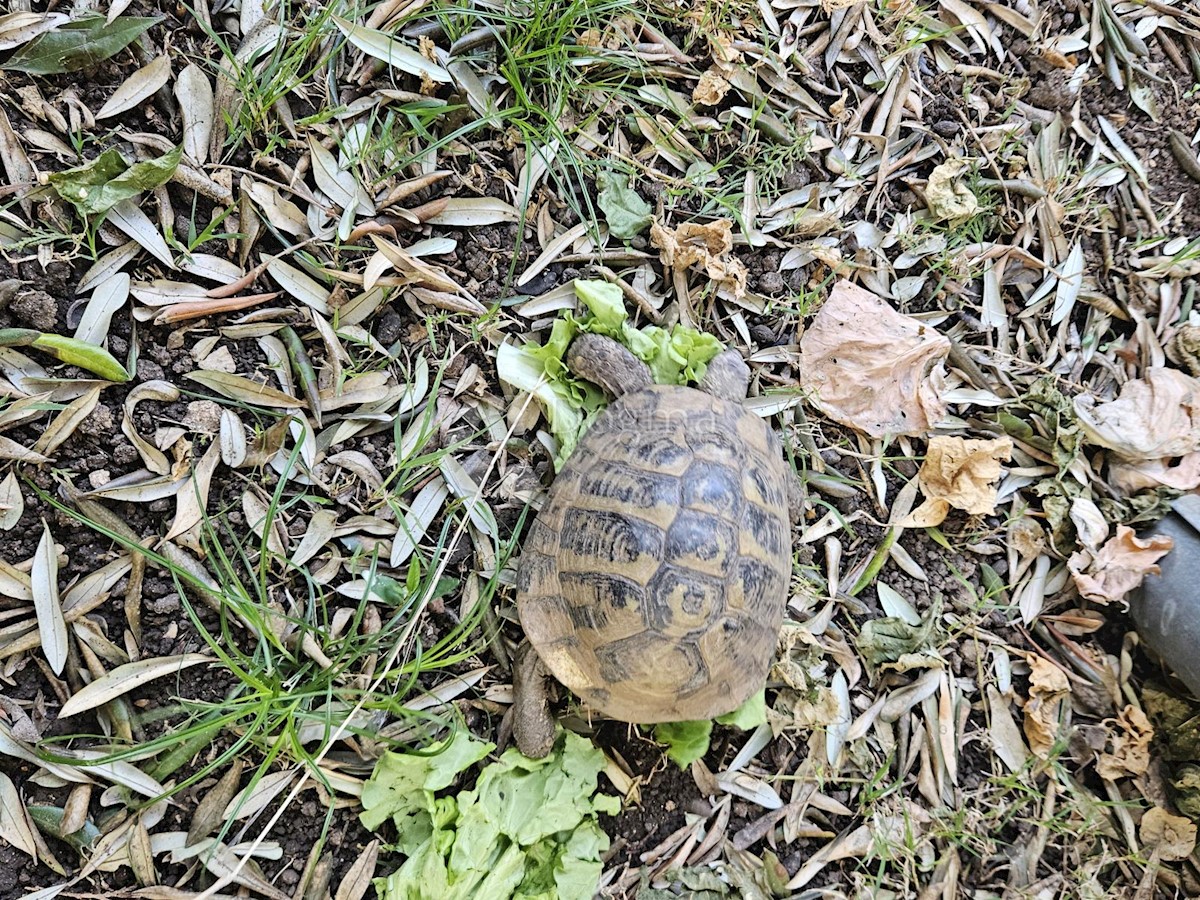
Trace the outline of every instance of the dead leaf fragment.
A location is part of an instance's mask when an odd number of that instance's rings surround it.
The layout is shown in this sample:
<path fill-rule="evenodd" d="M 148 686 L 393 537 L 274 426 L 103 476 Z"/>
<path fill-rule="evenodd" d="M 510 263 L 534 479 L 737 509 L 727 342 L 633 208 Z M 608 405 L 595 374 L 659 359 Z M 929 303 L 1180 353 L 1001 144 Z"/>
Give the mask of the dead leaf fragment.
<path fill-rule="evenodd" d="M 945 436 L 935 436 L 930 440 L 925 459 L 918 474 L 922 490 L 928 497 L 945 501 L 951 506 L 974 515 L 986 515 L 994 513 L 997 493 L 995 483 L 1001 475 L 1001 463 L 1011 459 L 1012 441 L 1008 437 L 984 440 Z"/>
<path fill-rule="evenodd" d="M 1154 807 L 1146 812 L 1141 821 L 1140 828 L 1140 835 L 1142 842 L 1153 849 L 1160 859 L 1170 861 L 1184 859 L 1191 854 L 1195 846 L 1198 827 L 1189 819 L 1171 814 L 1159 807 Z"/>
<path fill-rule="evenodd" d="M 1070 692 L 1069 682 L 1060 668 L 1038 656 L 1030 655 L 1026 658 L 1031 666 L 1029 695 L 1024 708 L 1024 730 L 1032 752 L 1045 759 L 1058 739 L 1063 704 Z"/>
<path fill-rule="evenodd" d="M 930 214 L 938 221 L 947 221 L 952 224 L 960 223 L 975 214 L 979 207 L 978 200 L 965 183 L 964 178 L 970 167 L 961 159 L 953 159 L 945 162 L 935 168 L 930 174 L 926 188 L 926 201 Z"/>
<path fill-rule="evenodd" d="M 1112 752 L 1100 754 L 1097 764 L 1097 772 L 1104 778 L 1112 780 L 1130 775 L 1141 775 L 1147 771 L 1150 759 L 1150 745 L 1154 730 L 1145 713 L 1134 705 L 1127 705 L 1113 722 L 1115 728 L 1112 738 Z"/>
<path fill-rule="evenodd" d="M 712 106 L 719 104 L 728 92 L 731 86 L 728 80 L 715 67 L 709 69 L 702 73 L 692 93 L 693 102 L 701 105 Z"/>
<path fill-rule="evenodd" d="M 1075 410 L 1082 428 L 1092 443 L 1111 449 L 1129 460 L 1161 460 L 1189 455 L 1200 450 L 1200 381 L 1177 369 L 1162 367 L 1147 368 L 1144 378 L 1126 381 L 1116 399 L 1098 405 L 1084 395 L 1075 399 Z"/>
<path fill-rule="evenodd" d="M 943 361 L 950 352 L 950 341 L 923 323 L 899 313 L 871 292 L 844 280 L 837 283 L 801 339 L 800 384 L 814 405 L 828 416 L 871 437 L 923 434 L 946 414 L 946 404 L 941 398 L 945 375 Z"/>
<path fill-rule="evenodd" d="M 1156 561 L 1173 548 L 1173 539 L 1165 535 L 1154 535 L 1143 540 L 1128 526 L 1118 525 L 1116 535 L 1103 544 L 1094 554 L 1086 551 L 1075 552 L 1068 562 L 1076 586 L 1082 596 L 1099 603 L 1119 602 L 1131 591 L 1139 586 L 1147 574 L 1159 574 L 1161 570 Z"/>
<path fill-rule="evenodd" d="M 745 294 L 747 271 L 743 263 L 729 255 L 733 249 L 732 221 L 727 219 L 719 219 L 706 224 L 684 223 L 672 230 L 663 226 L 656 220 L 651 223 L 651 244 L 659 250 L 663 265 L 680 272 L 693 267 L 702 267 L 708 277 L 731 292 L 736 299 Z"/>

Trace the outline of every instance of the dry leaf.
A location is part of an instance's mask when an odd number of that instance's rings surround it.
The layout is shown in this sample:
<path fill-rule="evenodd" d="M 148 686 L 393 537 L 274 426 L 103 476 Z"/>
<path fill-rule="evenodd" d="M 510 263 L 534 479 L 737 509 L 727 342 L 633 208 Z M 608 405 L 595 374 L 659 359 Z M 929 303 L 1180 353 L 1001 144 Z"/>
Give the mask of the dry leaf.
<path fill-rule="evenodd" d="M 32 591 L 40 638 L 43 653 L 55 674 L 62 674 L 68 656 L 68 636 L 60 599 L 58 583 L 58 560 L 55 542 L 47 523 L 43 519 L 43 532 L 33 559 L 31 574 Z"/>
<path fill-rule="evenodd" d="M 110 98 L 94 116 L 98 120 L 108 118 L 129 111 L 151 97 L 166 84 L 170 77 L 170 58 L 163 54 L 135 72 L 119 86 Z"/>
<path fill-rule="evenodd" d="M 970 168 L 962 159 L 953 159 L 945 162 L 935 168 L 930 174 L 926 188 L 926 202 L 930 213 L 936 221 L 947 221 L 953 224 L 962 222 L 976 213 L 979 207 L 978 200 L 964 182 L 964 177 Z"/>
<path fill-rule="evenodd" d="M 660 251 L 663 266 L 681 271 L 697 266 L 702 267 L 710 279 L 732 292 L 735 299 L 743 296 L 746 289 L 747 270 L 739 260 L 730 256 L 733 247 L 732 222 L 727 219 L 721 219 L 705 224 L 685 223 L 672 230 L 667 229 L 656 220 L 651 223 L 651 244 Z"/>
<path fill-rule="evenodd" d="M 1152 366 L 1146 370 L 1144 378 L 1129 381 L 1124 384 L 1117 399 L 1098 404 L 1085 395 L 1075 398 L 1075 409 L 1084 432 L 1092 443 L 1111 449 L 1129 460 L 1161 460 L 1187 456 L 1200 450 L 1200 381 L 1176 369 Z"/>
<path fill-rule="evenodd" d="M 801 339 L 800 382 L 814 406 L 837 421 L 873 437 L 923 434 L 946 414 L 946 405 L 940 397 L 946 372 L 941 364 L 950 351 L 950 341 L 929 327 L 892 309 L 884 301 L 862 288 L 843 280 L 838 282 Z"/>
<path fill-rule="evenodd" d="M 1196 844 L 1197 827 L 1190 819 L 1170 814 L 1160 807 L 1154 807 L 1146 812 L 1141 821 L 1139 830 L 1142 842 L 1156 853 L 1160 859 L 1168 861 L 1186 859 L 1192 852 Z"/>
<path fill-rule="evenodd" d="M 183 126 L 183 144 L 185 155 L 196 163 L 201 164 L 207 161 L 214 118 L 214 91 L 207 76 L 196 64 L 189 64 L 177 76 L 174 92 L 179 105 Z"/>
<path fill-rule="evenodd" d="M 1082 596 L 1101 604 L 1122 600 L 1131 591 L 1139 587 L 1146 574 L 1159 574 L 1161 570 L 1156 561 L 1172 549 L 1174 541 L 1169 536 L 1155 535 L 1143 540 L 1128 526 L 1118 525 L 1116 534 L 1094 553 L 1079 551 L 1072 555 L 1068 563 L 1077 588 Z"/>
<path fill-rule="evenodd" d="M 1200 450 L 1180 457 L 1140 461 L 1113 461 L 1109 467 L 1109 479 L 1114 486 L 1129 495 L 1143 491 L 1165 487 L 1184 492 L 1195 490 L 1200 484 Z"/>
<path fill-rule="evenodd" d="M 1150 744 L 1154 731 L 1145 713 L 1134 705 L 1127 705 L 1114 721 L 1117 730 L 1112 735 L 1112 753 L 1101 753 L 1097 763 L 1097 772 L 1104 778 L 1112 780 L 1129 775 L 1142 775 L 1148 770 L 1150 756 Z"/>
<path fill-rule="evenodd" d="M 729 82 L 716 67 L 709 69 L 702 73 L 697 84 L 693 90 L 692 97 L 693 102 L 701 105 L 712 106 L 719 104 L 728 92 L 731 86 Z"/>
<path fill-rule="evenodd" d="M 1069 683 L 1064 673 L 1055 665 L 1037 656 L 1028 655 L 1027 659 L 1031 668 L 1029 695 L 1024 707 L 1024 730 L 1032 752 L 1042 758 L 1047 758 L 1051 749 L 1058 740 L 1063 702 L 1068 697 L 1070 690 Z"/>
<path fill-rule="evenodd" d="M 1007 437 L 985 440 L 969 440 L 958 437 L 936 436 L 930 440 L 925 459 L 918 474 L 922 491 L 930 498 L 944 500 L 951 506 L 974 515 L 986 515 L 994 513 L 997 494 L 995 483 L 1001 475 L 1001 462 L 1011 459 L 1012 441 Z"/>

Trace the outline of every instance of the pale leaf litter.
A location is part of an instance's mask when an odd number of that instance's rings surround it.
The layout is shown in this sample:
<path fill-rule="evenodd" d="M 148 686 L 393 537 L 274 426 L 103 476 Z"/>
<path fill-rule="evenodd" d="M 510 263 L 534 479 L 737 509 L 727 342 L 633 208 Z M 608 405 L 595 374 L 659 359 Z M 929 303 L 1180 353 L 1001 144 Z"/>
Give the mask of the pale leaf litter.
<path fill-rule="evenodd" d="M 658 896 L 671 887 L 705 896 L 770 896 L 817 886 L 828 896 L 952 891 L 1102 896 L 1102 889 L 1194 895 L 1195 789 L 1176 764 L 1200 753 L 1162 725 L 1162 674 L 1137 655 L 1124 608 L 1171 547 L 1170 538 L 1138 535 L 1176 492 L 1200 488 L 1200 343 L 1196 100 L 1184 91 L 1200 74 L 1200 18 L 1182 2 L 1062 4 L 944 0 L 930 8 L 845 2 L 772 2 L 736 14 L 697 6 L 665 21 L 634 7 L 555 36 L 574 55 L 552 84 L 621 68 L 619 90 L 578 82 L 552 136 L 502 125 L 527 87 L 505 24 L 458 23 L 453 40 L 417 5 L 380 4 L 364 19 L 327 14 L 313 41 L 249 0 L 234 13 L 200 10 L 227 48 L 114 3 L 99 17 L 17 11 L 0 18 L 9 103 L 0 115 L 0 155 L 16 201 L 0 219 L 0 242 L 31 281 L 57 256 L 87 259 L 65 322 L 47 292 L 0 283 L 0 430 L 0 525 L 21 555 L 0 561 L 0 657 L 22 700 L 0 695 L 0 752 L 37 774 L 0 778 L 0 835 L 52 894 L 73 876 L 97 891 L 172 879 L 172 890 L 200 890 L 195 861 L 224 889 L 283 899 L 328 872 L 330 855 L 311 857 L 293 883 L 275 878 L 286 853 L 261 824 L 242 837 L 217 835 L 222 823 L 314 806 L 368 807 L 376 733 L 429 750 L 455 710 L 486 738 L 504 736 L 516 516 L 539 497 L 604 399 L 566 373 L 562 351 L 580 326 L 626 340 L 668 382 L 693 381 L 722 343 L 741 349 L 754 370 L 750 404 L 781 433 L 808 491 L 789 613 L 761 711 L 666 747 L 687 765 L 678 797 L 663 794 L 662 747 L 600 731 L 596 745 L 571 735 L 549 762 L 526 766 L 538 790 L 521 794 L 521 758 L 483 743 L 409 798 L 429 821 L 354 850 L 330 893 L 441 896 L 487 884 L 495 896 Z M 203 606 L 218 609 L 220 568 L 205 528 L 218 509 L 235 512 L 255 565 L 262 550 L 306 570 L 232 613 L 239 630 L 332 672 L 340 641 L 385 626 L 398 590 L 449 553 L 367 676 L 334 674 L 333 702 L 298 732 L 317 749 L 310 769 L 286 764 L 251 781 L 235 766 L 192 832 L 167 831 L 161 801 L 101 835 L 91 816 L 162 792 L 153 754 L 110 761 L 78 738 L 53 761 L 37 759 L 56 702 L 63 729 L 130 740 L 137 692 L 154 683 L 180 690 L 217 663 L 187 629 L 182 651 L 154 654 L 141 621 L 146 577 L 168 559 Z M 355 705 L 371 675 L 377 688 L 432 615 L 468 621 L 486 606 L 490 647 L 396 700 L 432 716 L 425 725 Z M 95 543 L 30 489 L 37 483 L 130 544 Z M 572 807 L 561 833 L 527 833 L 534 795 Z M 579 158 L 596 188 L 597 221 L 570 211 Z M 246 93 L 298 48 L 308 58 L 264 100 Z M 91 863 L 41 838 L 81 824 Z M 79 446 L 120 440 L 130 455 L 84 463 Z M 90 238 L 66 239 L 82 215 L 107 217 Z M 329 116 L 309 102 L 335 85 L 344 104 Z M 303 601 L 315 584 L 329 609 L 309 623 Z M 396 112 L 421 126 L 393 143 Z M 255 149 L 231 168 L 231 145 Z"/>

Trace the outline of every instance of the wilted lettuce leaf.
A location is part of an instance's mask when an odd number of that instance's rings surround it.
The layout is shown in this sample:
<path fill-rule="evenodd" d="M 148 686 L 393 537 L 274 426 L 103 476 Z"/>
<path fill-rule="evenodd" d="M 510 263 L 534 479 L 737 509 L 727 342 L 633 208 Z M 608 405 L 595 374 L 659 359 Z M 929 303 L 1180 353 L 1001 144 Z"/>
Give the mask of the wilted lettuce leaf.
<path fill-rule="evenodd" d="M 596 822 L 597 814 L 618 812 L 619 798 L 596 794 L 598 773 L 604 768 L 605 757 L 583 738 L 564 732 L 551 755 L 541 760 L 529 760 L 513 748 L 482 769 L 474 789 L 451 797 L 434 797 L 435 784 L 447 787 L 456 776 L 494 748 L 461 733 L 436 755 L 386 754 L 364 788 L 362 822 L 373 829 L 391 816 L 401 836 L 396 848 L 409 858 L 389 877 L 375 881 L 380 900 L 420 900 L 424 898 L 520 898 L 556 898 L 588 900 L 596 889 L 608 840 Z"/>
<path fill-rule="evenodd" d="M 628 176 L 622 173 L 600 173 L 597 177 L 598 193 L 597 202 L 603 212 L 611 234 L 619 239 L 630 240 L 649 226 L 652 218 L 650 205 L 639 196 L 628 184 Z"/>
<path fill-rule="evenodd" d="M 162 156 L 130 165 L 116 149 L 110 149 L 85 165 L 49 175 L 49 180 L 59 196 L 73 204 L 82 216 L 101 214 L 123 200 L 129 199 L 169 181 L 181 161 L 182 149 L 180 145 Z"/>

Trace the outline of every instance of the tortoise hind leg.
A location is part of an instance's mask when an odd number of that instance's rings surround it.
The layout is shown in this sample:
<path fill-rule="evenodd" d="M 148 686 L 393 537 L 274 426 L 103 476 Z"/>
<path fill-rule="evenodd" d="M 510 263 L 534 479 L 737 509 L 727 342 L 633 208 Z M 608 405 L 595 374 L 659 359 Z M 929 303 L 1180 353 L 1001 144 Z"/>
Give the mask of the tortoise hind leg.
<path fill-rule="evenodd" d="M 513 735 L 518 748 L 524 755 L 532 759 L 541 759 L 548 755 L 553 747 L 556 736 L 556 725 L 550 711 L 548 690 L 550 674 L 535 650 L 526 642 L 522 643 L 513 666 L 514 697 L 513 704 Z"/>

